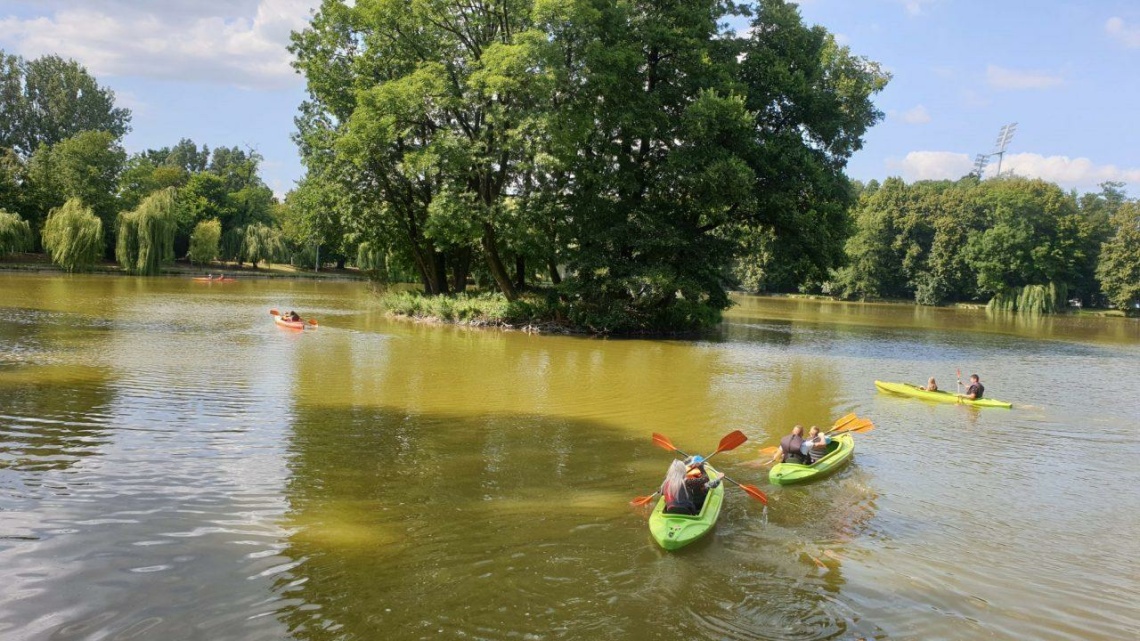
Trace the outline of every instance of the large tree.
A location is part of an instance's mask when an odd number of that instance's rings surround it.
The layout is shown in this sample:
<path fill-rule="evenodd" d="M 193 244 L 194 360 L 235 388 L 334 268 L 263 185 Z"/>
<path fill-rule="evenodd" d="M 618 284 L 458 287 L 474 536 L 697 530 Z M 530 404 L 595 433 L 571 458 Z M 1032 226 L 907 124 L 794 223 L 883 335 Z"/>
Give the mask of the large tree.
<path fill-rule="evenodd" d="M 1111 239 L 1104 244 L 1096 274 L 1106 295 L 1113 305 L 1130 313 L 1137 313 L 1134 305 L 1140 301 L 1140 203 L 1133 201 L 1118 206 L 1113 216 L 1112 221 L 1115 232 Z"/>
<path fill-rule="evenodd" d="M 695 2 L 508 0 L 363 0 L 353 3 L 325 0 L 309 29 L 295 35 L 293 48 L 311 93 L 298 118 L 298 140 L 308 169 L 351 194 L 344 206 L 366 242 L 385 241 L 415 262 L 428 293 L 449 292 L 445 271 L 450 266 L 458 283 L 471 254 L 480 255 L 498 289 L 511 299 L 529 276 L 527 260 L 542 263 L 580 323 L 611 330 L 694 326 L 709 322 L 728 304 L 729 267 L 747 233 L 777 238 L 786 280 L 821 277 L 840 262 L 847 232 L 846 205 L 853 193 L 841 170 L 867 129 L 881 116 L 869 100 L 887 82 L 878 65 L 852 55 L 823 29 L 805 27 L 794 5 L 774 0 L 759 2 L 747 38 L 726 29 L 725 20 L 750 13 L 746 6 L 717 0 Z"/>
<path fill-rule="evenodd" d="M 29 157 L 42 145 L 52 146 L 85 131 L 106 131 L 117 140 L 129 131 L 130 111 L 115 105 L 114 92 L 102 86 L 77 62 L 52 55 L 26 61 L 18 57 L 7 55 L 0 49 L 0 100 L 5 107 L 0 114 L 0 148 L 10 148 L 23 157 Z"/>

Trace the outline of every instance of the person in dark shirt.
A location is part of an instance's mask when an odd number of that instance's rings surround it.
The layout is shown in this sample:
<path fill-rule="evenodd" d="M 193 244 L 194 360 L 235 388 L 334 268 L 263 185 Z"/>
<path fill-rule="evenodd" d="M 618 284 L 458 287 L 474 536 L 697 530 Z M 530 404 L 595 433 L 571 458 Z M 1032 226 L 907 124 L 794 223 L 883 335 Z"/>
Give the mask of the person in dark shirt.
<path fill-rule="evenodd" d="M 674 461 L 669 470 L 661 489 L 666 501 L 665 512 L 671 514 L 680 514 L 695 515 L 700 513 L 709 491 L 719 485 L 720 479 L 711 482 L 700 461 L 689 466 L 680 461 Z"/>
<path fill-rule="evenodd" d="M 803 454 L 802 449 L 804 441 L 803 436 L 803 429 L 801 425 L 795 425 L 790 434 L 781 439 L 779 448 L 773 458 L 773 462 L 784 462 L 806 464 L 809 462 L 808 458 Z"/>
<path fill-rule="evenodd" d="M 978 374 L 972 374 L 969 378 L 970 383 L 966 390 L 964 397 L 971 400 L 975 400 L 982 399 L 984 394 L 984 387 L 980 382 Z"/>

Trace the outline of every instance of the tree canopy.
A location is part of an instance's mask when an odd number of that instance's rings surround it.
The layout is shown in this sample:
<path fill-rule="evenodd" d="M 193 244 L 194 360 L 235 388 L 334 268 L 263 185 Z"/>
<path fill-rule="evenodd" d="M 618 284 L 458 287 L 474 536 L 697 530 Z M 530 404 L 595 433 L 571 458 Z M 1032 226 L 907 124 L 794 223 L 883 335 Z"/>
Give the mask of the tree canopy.
<path fill-rule="evenodd" d="M 877 64 L 852 54 L 821 27 L 805 27 L 794 4 L 764 0 L 751 7 L 713 0 L 690 3 L 518 0 L 469 3 L 456 0 L 360 0 L 354 3 L 325 0 L 309 28 L 293 35 L 298 69 L 307 77 L 310 99 L 302 106 L 297 139 L 312 180 L 339 187 L 338 209 L 357 240 L 413 263 L 428 294 L 461 289 L 469 270 L 484 273 L 509 300 L 539 274 L 547 275 L 579 322 L 610 330 L 677 329 L 706 325 L 726 306 L 732 260 L 744 251 L 744 235 L 766 233 L 775 240 L 771 260 L 784 280 L 822 278 L 842 261 L 847 205 L 853 196 L 842 170 L 866 132 L 882 115 L 869 100 L 888 80 Z M 725 27 L 727 19 L 750 15 L 749 32 L 742 37 Z"/>

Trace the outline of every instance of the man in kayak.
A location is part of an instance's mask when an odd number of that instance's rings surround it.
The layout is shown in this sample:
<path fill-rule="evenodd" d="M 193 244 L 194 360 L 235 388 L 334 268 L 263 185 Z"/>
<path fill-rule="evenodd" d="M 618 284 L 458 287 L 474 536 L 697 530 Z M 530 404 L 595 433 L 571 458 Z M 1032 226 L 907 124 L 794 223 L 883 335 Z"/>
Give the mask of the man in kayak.
<path fill-rule="evenodd" d="M 783 462 L 807 464 L 809 459 L 804 456 L 802 449 L 804 444 L 803 433 L 803 429 L 801 425 L 795 425 L 790 434 L 781 439 L 779 448 L 776 453 L 773 462 L 785 461 Z"/>
<path fill-rule="evenodd" d="M 809 431 L 809 439 L 803 441 L 802 450 L 803 455 L 809 459 L 810 464 L 814 464 L 828 454 L 828 445 L 831 441 L 830 437 L 825 434 L 821 434 L 818 426 L 812 426 Z"/>
<path fill-rule="evenodd" d="M 978 374 L 973 374 L 969 377 L 970 383 L 966 390 L 964 397 L 973 400 L 983 399 L 984 387 L 980 382 Z"/>
<path fill-rule="evenodd" d="M 286 319 L 295 322 L 301 322 L 301 317 L 294 311 L 290 311 Z"/>

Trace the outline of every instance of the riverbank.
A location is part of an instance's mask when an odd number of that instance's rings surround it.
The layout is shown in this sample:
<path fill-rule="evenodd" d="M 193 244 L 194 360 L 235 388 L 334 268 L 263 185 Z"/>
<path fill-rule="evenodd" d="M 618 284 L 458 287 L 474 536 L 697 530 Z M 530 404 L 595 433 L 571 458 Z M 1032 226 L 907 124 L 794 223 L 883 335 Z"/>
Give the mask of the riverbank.
<path fill-rule="evenodd" d="M 855 302 L 863 304 L 888 305 L 895 305 L 915 307 L 943 308 L 977 310 L 983 310 L 987 309 L 987 304 L 982 302 L 958 302 L 936 306 L 927 306 L 919 305 L 912 300 L 906 299 L 869 299 L 849 300 L 834 296 L 821 294 L 777 293 L 754 294 L 738 291 L 733 294 L 767 298 L 820 301 L 840 303 L 850 303 Z M 1122 310 L 1117 309 L 1097 308 L 1069 307 L 1063 311 L 1053 314 L 1046 314 L 1046 316 L 1062 316 L 1125 317 L 1129 316 Z"/>
<path fill-rule="evenodd" d="M 207 265 L 194 265 L 182 259 L 163 267 L 158 275 L 163 276 L 204 277 L 211 275 L 247 279 L 293 279 L 366 281 L 368 276 L 356 269 L 328 269 L 317 272 L 299 269 L 287 264 L 275 264 L 259 267 L 225 261 L 214 261 Z M 0 271 L 10 271 L 28 273 L 67 273 L 63 269 L 52 263 L 46 254 L 30 253 L 17 253 L 0 257 Z M 104 260 L 95 264 L 88 274 L 134 276 L 114 261 Z"/>

